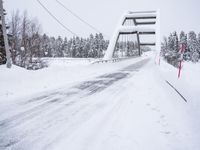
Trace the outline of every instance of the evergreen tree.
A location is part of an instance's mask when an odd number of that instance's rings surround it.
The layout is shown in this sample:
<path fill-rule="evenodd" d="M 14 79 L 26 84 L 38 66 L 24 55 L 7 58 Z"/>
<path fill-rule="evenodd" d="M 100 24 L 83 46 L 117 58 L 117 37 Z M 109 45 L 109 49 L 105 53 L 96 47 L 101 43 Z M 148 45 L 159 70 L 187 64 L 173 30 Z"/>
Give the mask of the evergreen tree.
<path fill-rule="evenodd" d="M 49 35 L 44 34 L 40 34 L 40 26 L 37 21 L 37 20 L 29 18 L 26 10 L 21 16 L 18 11 L 15 12 L 13 12 L 9 25 L 11 26 L 9 33 L 13 35 L 12 44 L 11 50 L 13 63 L 20 66 L 25 67 L 30 67 L 33 62 L 39 58 L 44 57 L 86 57 L 84 58 L 90 57 L 94 58 L 99 57 L 97 58 L 103 57 L 104 53 L 108 46 L 109 42 L 110 41 L 106 41 L 101 33 L 93 35 L 92 33 L 89 38 L 85 38 L 75 37 L 67 39 L 65 36 L 64 40 L 62 37 L 58 36 L 58 38 L 52 37 L 47 36 Z M 5 51 L 2 51 L 1 46 L 0 48 L 0 61 L 4 59 L 5 64 Z M 2 41 L 3 37 L 0 37 L 0 45 Z"/>
<path fill-rule="evenodd" d="M 190 61 L 197 62 L 199 58 L 198 48 L 198 44 L 195 32 L 194 31 L 190 31 L 188 37 L 189 35 L 188 40 L 188 46 L 190 54 L 190 58 L 192 60 Z"/>
<path fill-rule="evenodd" d="M 55 37 L 50 37 L 50 41 L 49 46 L 50 44 L 49 51 L 51 55 L 51 57 L 56 57 L 57 55 L 56 48 L 57 50 Z"/>
<path fill-rule="evenodd" d="M 197 41 L 198 47 L 198 52 L 200 56 L 200 34 L 199 32 Z"/>
<path fill-rule="evenodd" d="M 177 54 L 179 51 L 179 45 L 177 32 L 174 32 L 173 36 L 174 44 L 173 48 L 174 54 Z"/>
<path fill-rule="evenodd" d="M 64 57 L 69 57 L 70 55 L 70 53 L 68 47 L 68 41 L 66 37 L 65 36 L 63 43 L 62 48 L 63 46 L 63 51 Z"/>
<path fill-rule="evenodd" d="M 184 47 L 184 53 L 183 58 L 184 60 L 188 60 L 190 55 L 188 51 L 187 37 L 187 35 L 183 32 L 185 31 L 181 31 L 180 36 L 180 47 L 181 49 L 183 45 Z"/>
<path fill-rule="evenodd" d="M 104 45 L 106 44 L 102 33 L 99 33 L 99 44 L 98 57 L 99 58 L 103 57 L 103 50 L 107 49 L 108 48 Z"/>
<path fill-rule="evenodd" d="M 41 44 L 43 55 L 43 57 L 50 57 L 51 55 L 49 50 L 50 48 L 50 43 L 49 45 L 50 41 L 49 37 L 45 34 L 44 33 L 41 40 Z"/>
<path fill-rule="evenodd" d="M 74 36 L 72 39 L 71 48 L 70 48 L 72 55 L 72 57 L 76 57 L 76 40 Z"/>
<path fill-rule="evenodd" d="M 84 56 L 84 49 L 85 41 L 82 37 L 80 40 L 79 49 L 80 57 L 83 58 Z"/>
<path fill-rule="evenodd" d="M 180 60 L 181 52 L 180 50 L 182 46 L 183 43 L 184 47 L 184 52 L 183 59 L 189 61 L 197 62 L 199 60 L 200 52 L 200 32 L 198 35 L 198 37 L 197 37 L 195 32 L 193 31 L 189 32 L 188 35 L 183 32 L 185 31 L 181 31 L 180 36 L 180 40 L 178 40 L 178 37 L 175 31 L 174 33 L 169 35 L 168 39 L 167 41 L 165 37 L 161 47 L 162 56 L 167 60 L 167 62 L 175 66 L 177 66 L 177 62 L 181 61 Z"/>
<path fill-rule="evenodd" d="M 90 39 L 89 44 L 90 42 L 90 47 L 88 53 L 88 57 L 90 57 L 94 58 L 95 57 L 94 53 L 95 49 L 95 40 L 93 34 L 90 34 Z"/>
<path fill-rule="evenodd" d="M 55 50 L 56 54 L 55 57 L 64 57 L 63 43 L 63 38 L 62 40 L 61 36 L 58 36 L 58 37 L 55 42 L 56 45 L 54 46 L 56 47 Z"/>
<path fill-rule="evenodd" d="M 165 57 L 168 51 L 168 44 L 167 37 L 165 37 L 164 36 L 163 41 L 161 44 L 161 54 L 164 58 Z"/>
<path fill-rule="evenodd" d="M 164 56 L 168 63 L 172 64 L 172 65 L 177 67 L 178 65 L 178 59 L 180 55 L 179 52 L 179 45 L 178 36 L 176 32 L 173 32 L 175 33 L 169 35 L 168 40 L 169 41 L 163 41 L 165 42 L 162 46 L 161 48 L 163 48 Z"/>
<path fill-rule="evenodd" d="M 76 57 L 80 58 L 81 56 L 81 42 L 79 37 L 76 37 L 75 40 L 75 57 Z"/>
<path fill-rule="evenodd" d="M 168 38 L 168 51 L 171 52 L 173 51 L 174 45 L 173 34 L 172 36 L 171 32 Z"/>
<path fill-rule="evenodd" d="M 68 49 L 69 57 L 72 57 L 72 43 L 73 41 L 71 37 L 70 40 L 68 42 L 68 47 L 67 45 Z"/>
<path fill-rule="evenodd" d="M 88 58 L 89 57 L 90 43 L 90 39 L 88 37 L 85 41 L 84 47 L 83 50 L 84 48 L 83 53 L 83 57 Z"/>

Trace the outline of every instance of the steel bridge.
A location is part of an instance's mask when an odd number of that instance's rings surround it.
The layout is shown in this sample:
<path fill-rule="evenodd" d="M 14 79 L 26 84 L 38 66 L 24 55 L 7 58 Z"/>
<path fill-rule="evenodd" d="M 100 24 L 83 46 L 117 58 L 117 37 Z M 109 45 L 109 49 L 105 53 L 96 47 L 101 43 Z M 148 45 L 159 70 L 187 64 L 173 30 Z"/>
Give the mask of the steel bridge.
<path fill-rule="evenodd" d="M 107 50 L 104 56 L 104 60 L 107 60 L 112 59 L 118 42 L 121 35 L 136 35 L 137 38 L 136 39 L 138 46 L 138 54 L 140 57 L 141 53 L 141 46 L 156 46 L 156 50 L 157 54 L 159 54 L 160 48 L 160 21 L 159 10 L 155 11 L 136 11 L 134 12 L 130 11 L 126 12 L 123 14 L 115 31 L 112 38 L 111 37 L 110 42 Z M 154 39 L 154 42 L 141 42 L 141 35 L 155 35 Z M 127 24 L 128 21 L 132 21 L 132 24 Z"/>

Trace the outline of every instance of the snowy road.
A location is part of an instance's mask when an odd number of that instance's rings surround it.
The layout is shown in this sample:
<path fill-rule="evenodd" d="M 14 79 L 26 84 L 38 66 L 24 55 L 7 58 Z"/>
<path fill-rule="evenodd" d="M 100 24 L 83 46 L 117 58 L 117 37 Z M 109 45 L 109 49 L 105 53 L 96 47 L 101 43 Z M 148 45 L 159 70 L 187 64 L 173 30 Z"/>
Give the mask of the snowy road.
<path fill-rule="evenodd" d="M 91 80 L 86 81 L 69 88 L 62 88 L 52 92 L 48 92 L 36 97 L 17 102 L 7 107 L 7 111 L 1 112 L 0 117 L 0 149 L 34 150 L 53 149 L 86 150 L 118 150 L 163 149 L 193 149 L 198 148 L 191 130 L 191 125 L 187 123 L 187 116 L 180 108 L 184 108 L 185 104 L 165 83 L 162 79 L 155 75 L 155 68 L 152 62 L 148 59 L 144 59 L 134 64 L 127 64 L 127 67 L 110 73 L 99 76 Z M 173 110 L 172 114 L 169 109 Z"/>

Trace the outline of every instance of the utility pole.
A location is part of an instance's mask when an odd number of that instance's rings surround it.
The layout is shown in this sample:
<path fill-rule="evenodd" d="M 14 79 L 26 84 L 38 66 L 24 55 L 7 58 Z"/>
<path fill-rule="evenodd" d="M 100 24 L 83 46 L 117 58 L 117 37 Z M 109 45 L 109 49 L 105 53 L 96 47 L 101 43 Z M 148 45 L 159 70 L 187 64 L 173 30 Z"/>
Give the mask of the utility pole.
<path fill-rule="evenodd" d="M 2 26 L 3 35 L 4 39 L 4 43 L 6 54 L 6 60 L 7 58 L 6 64 L 7 68 L 11 68 L 12 65 L 11 60 L 11 55 L 9 49 L 8 39 L 6 29 L 5 19 L 4 15 L 3 2 L 4 1 L 0 0 L 0 14 Z"/>

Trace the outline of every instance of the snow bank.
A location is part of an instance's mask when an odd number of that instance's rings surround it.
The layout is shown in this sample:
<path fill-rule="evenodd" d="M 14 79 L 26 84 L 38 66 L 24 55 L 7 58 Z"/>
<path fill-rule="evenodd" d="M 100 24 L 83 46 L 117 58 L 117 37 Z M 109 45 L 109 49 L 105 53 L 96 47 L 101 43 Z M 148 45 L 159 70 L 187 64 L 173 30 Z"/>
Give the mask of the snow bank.
<path fill-rule="evenodd" d="M 161 65 L 160 70 L 163 77 L 170 82 L 174 84 L 179 91 L 184 94 L 187 100 L 188 98 L 188 103 L 193 104 L 191 103 L 196 103 L 195 106 L 198 102 L 200 105 L 200 100 L 198 97 L 198 96 L 200 92 L 200 82 L 199 78 L 200 74 L 200 63 L 197 63 L 195 64 L 191 62 L 184 62 L 183 67 L 181 71 L 181 76 L 182 77 L 178 78 L 178 69 L 168 64 L 163 60 L 161 63 Z"/>
<path fill-rule="evenodd" d="M 187 112 L 190 116 L 191 117 L 189 121 L 194 122 L 194 126 L 193 127 L 197 134 L 198 132 L 200 136 L 199 126 L 200 128 L 200 119 L 199 121 L 200 115 L 200 100 L 199 96 L 200 90 L 200 79 L 199 81 L 200 73 L 200 63 L 197 63 L 195 64 L 191 62 L 184 62 L 183 67 L 183 68 L 181 71 L 181 76 L 182 77 L 178 78 L 178 69 L 168 64 L 163 60 L 158 68 L 160 74 L 163 78 L 171 83 L 187 100 Z"/>
<path fill-rule="evenodd" d="M 48 65 L 52 67 L 53 66 L 70 66 L 74 65 L 72 66 L 81 65 L 87 65 L 96 60 L 97 59 L 91 58 L 43 58 L 42 60 L 46 62 L 47 62 Z"/>

